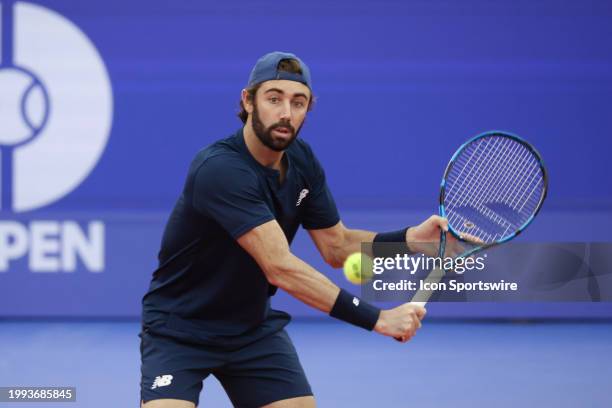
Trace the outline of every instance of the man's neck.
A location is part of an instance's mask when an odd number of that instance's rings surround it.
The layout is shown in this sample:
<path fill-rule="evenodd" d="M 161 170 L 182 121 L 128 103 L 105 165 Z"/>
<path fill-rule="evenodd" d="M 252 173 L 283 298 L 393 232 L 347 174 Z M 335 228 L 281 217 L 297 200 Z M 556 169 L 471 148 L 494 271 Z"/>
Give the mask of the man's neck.
<path fill-rule="evenodd" d="M 278 170 L 281 170 L 282 159 L 284 152 L 277 152 L 265 146 L 258 138 L 249 122 L 247 122 L 243 129 L 245 143 L 250 153 L 261 165 Z"/>

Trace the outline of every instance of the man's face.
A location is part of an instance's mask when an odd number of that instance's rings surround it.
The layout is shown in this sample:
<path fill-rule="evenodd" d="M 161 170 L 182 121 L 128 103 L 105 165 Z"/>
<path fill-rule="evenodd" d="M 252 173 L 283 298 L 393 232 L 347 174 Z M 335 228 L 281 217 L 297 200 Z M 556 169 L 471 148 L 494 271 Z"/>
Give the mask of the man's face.
<path fill-rule="evenodd" d="M 258 138 L 266 147 L 278 152 L 286 150 L 297 136 L 305 119 L 311 94 L 309 88 L 302 83 L 286 80 L 271 80 L 263 83 L 257 91 L 253 102 L 252 121 L 253 130 Z"/>

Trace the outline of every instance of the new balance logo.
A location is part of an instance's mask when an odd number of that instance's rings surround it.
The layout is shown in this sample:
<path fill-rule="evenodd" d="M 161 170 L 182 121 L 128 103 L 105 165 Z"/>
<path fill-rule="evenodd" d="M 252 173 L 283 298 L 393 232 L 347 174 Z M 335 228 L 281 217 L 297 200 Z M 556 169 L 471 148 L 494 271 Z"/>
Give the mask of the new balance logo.
<path fill-rule="evenodd" d="M 296 207 L 300 205 L 303 199 L 308 195 L 309 191 L 308 189 L 304 189 L 300 192 L 299 197 L 296 203 Z"/>
<path fill-rule="evenodd" d="M 151 389 L 155 389 L 159 387 L 167 386 L 171 384 L 173 377 L 172 375 L 163 375 L 161 376 L 157 376 L 154 381 L 152 386 Z"/>

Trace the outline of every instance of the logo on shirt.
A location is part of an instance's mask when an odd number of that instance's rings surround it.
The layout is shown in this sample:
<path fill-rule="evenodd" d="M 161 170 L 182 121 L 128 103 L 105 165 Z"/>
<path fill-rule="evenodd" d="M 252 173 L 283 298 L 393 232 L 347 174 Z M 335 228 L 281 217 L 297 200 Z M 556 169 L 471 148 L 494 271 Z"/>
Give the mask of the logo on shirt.
<path fill-rule="evenodd" d="M 360 302 L 360 300 L 356 297 L 354 297 L 353 300 L 353 304 L 357 307 L 359 306 Z"/>
<path fill-rule="evenodd" d="M 300 205 L 303 199 L 308 195 L 309 191 L 308 189 L 302 189 L 300 193 L 298 199 L 296 203 L 296 207 Z"/>
<path fill-rule="evenodd" d="M 157 376 L 154 381 L 152 386 L 151 389 L 155 389 L 159 387 L 167 386 L 171 384 L 173 377 L 172 375 L 163 375 L 161 376 Z"/>

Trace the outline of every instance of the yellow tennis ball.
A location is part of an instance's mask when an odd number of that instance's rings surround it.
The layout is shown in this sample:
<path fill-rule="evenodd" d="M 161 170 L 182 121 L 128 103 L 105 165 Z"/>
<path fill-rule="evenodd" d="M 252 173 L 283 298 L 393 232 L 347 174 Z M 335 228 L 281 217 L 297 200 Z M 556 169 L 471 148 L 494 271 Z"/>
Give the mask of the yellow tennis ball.
<path fill-rule="evenodd" d="M 358 252 L 352 254 L 345 260 L 343 269 L 345 277 L 353 284 L 360 285 L 369 281 L 372 277 L 372 261 L 369 256 Z"/>

